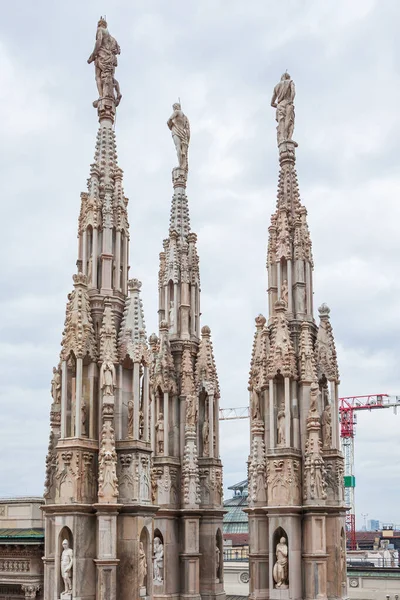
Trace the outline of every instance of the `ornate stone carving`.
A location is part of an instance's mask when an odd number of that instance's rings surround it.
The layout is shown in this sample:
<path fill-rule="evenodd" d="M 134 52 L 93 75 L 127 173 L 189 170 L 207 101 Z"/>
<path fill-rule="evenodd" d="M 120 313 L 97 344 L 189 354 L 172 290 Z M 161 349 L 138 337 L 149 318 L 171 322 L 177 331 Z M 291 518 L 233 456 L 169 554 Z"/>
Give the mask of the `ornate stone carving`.
<path fill-rule="evenodd" d="M 201 339 L 196 363 L 195 378 L 196 389 L 200 392 L 203 388 L 209 395 L 214 395 L 215 399 L 220 397 L 219 385 L 211 338 L 211 329 L 207 326 L 203 326 L 201 330 Z"/>
<path fill-rule="evenodd" d="M 49 438 L 48 452 L 46 458 L 45 485 L 44 498 L 55 498 L 55 479 L 57 468 L 57 453 L 56 451 L 57 439 L 53 431 L 51 431 Z"/>
<path fill-rule="evenodd" d="M 174 395 L 177 393 L 177 388 L 174 361 L 171 351 L 168 334 L 169 326 L 166 321 L 161 321 L 160 326 L 160 340 L 153 334 L 150 338 L 150 342 L 153 355 L 153 359 L 151 367 L 151 383 L 154 389 L 160 388 L 163 393 L 168 392 Z"/>
<path fill-rule="evenodd" d="M 255 320 L 256 324 L 256 330 L 253 344 L 249 382 L 249 390 L 255 392 L 259 393 L 268 386 L 268 366 L 269 344 L 269 332 L 267 327 L 265 327 L 266 320 L 264 316 L 260 314 Z M 253 394 L 251 395 L 252 409 L 252 419 L 261 419 L 261 414 L 259 405 L 260 399 Z"/>
<path fill-rule="evenodd" d="M 288 218 L 285 210 L 282 210 L 279 214 L 279 218 L 277 222 L 277 237 L 276 258 L 277 262 L 283 258 L 286 259 L 291 259 L 291 248 L 289 228 Z"/>
<path fill-rule="evenodd" d="M 143 542 L 139 542 L 139 551 L 138 570 L 138 574 L 139 588 L 143 588 L 145 583 L 145 579 L 147 574 L 147 565 L 146 554 L 144 548 Z M 146 592 L 146 588 L 144 588 L 144 592 Z M 142 594 L 146 596 L 146 593 Z"/>
<path fill-rule="evenodd" d="M 129 295 L 125 301 L 124 311 L 118 338 L 118 354 L 120 362 L 123 362 L 128 355 L 133 362 L 140 363 L 144 365 L 149 366 L 151 362 L 151 356 L 146 339 L 146 328 L 145 324 L 142 300 L 140 294 L 142 283 L 137 279 L 129 279 L 128 284 Z"/>
<path fill-rule="evenodd" d="M 35 599 L 37 594 L 40 590 L 40 585 L 36 584 L 23 584 L 22 583 L 21 588 L 25 595 L 25 599 Z"/>
<path fill-rule="evenodd" d="M 301 500 L 300 485 L 300 461 L 292 458 L 281 458 L 279 459 L 269 459 L 267 463 L 267 475 L 268 497 L 269 502 L 273 505 L 279 506 L 292 505 L 299 505 Z"/>
<path fill-rule="evenodd" d="M 173 113 L 166 123 L 171 131 L 177 154 L 179 167 L 185 171 L 188 171 L 188 148 L 190 140 L 190 125 L 188 119 L 181 109 L 180 103 L 173 103 Z"/>
<path fill-rule="evenodd" d="M 99 454 L 99 488 L 98 495 L 102 502 L 115 502 L 115 500 L 118 496 L 118 482 L 116 472 L 117 455 L 115 449 L 115 445 L 114 430 L 110 421 L 111 420 L 105 420 L 103 424 L 100 449 Z"/>
<path fill-rule="evenodd" d="M 203 452 L 203 456 L 209 456 L 209 427 L 208 414 L 206 411 L 202 427 L 202 438 Z"/>
<path fill-rule="evenodd" d="M 285 446 L 286 437 L 285 432 L 285 426 L 286 422 L 285 411 L 283 406 L 281 406 L 278 412 L 277 417 L 277 446 Z"/>
<path fill-rule="evenodd" d="M 321 417 L 322 433 L 323 449 L 327 449 L 332 447 L 332 421 L 331 406 L 328 400 L 328 404 L 325 407 Z"/>
<path fill-rule="evenodd" d="M 200 483 L 197 452 L 196 441 L 196 432 L 194 428 L 186 428 L 185 435 L 185 443 L 183 459 L 182 476 L 183 500 L 184 504 L 193 505 L 200 504 Z"/>
<path fill-rule="evenodd" d="M 324 461 L 321 454 L 320 428 L 321 429 L 319 414 L 310 410 L 309 416 L 307 420 L 307 433 L 308 437 L 306 441 L 304 467 L 304 476 L 303 497 L 304 501 L 312 501 L 317 500 L 320 502 L 327 498 L 326 487 L 327 487 L 326 478 L 326 471 Z"/>
<path fill-rule="evenodd" d="M 330 381 L 339 382 L 339 376 L 336 351 L 333 333 L 329 318 L 330 308 L 324 303 L 319 309 L 320 321 L 315 350 L 318 377 L 325 375 L 329 382 Z"/>
<path fill-rule="evenodd" d="M 95 62 L 95 77 L 99 96 L 99 100 L 103 98 L 111 98 L 117 107 L 122 97 L 120 90 L 119 84 L 114 76 L 117 63 L 117 57 L 120 53 L 120 48 L 117 42 L 109 33 L 105 19 L 101 17 L 98 23 L 95 46 L 93 51 L 88 60 L 89 64 Z M 99 101 L 95 101 L 93 106 L 97 107 Z"/>
<path fill-rule="evenodd" d="M 191 347 L 189 343 L 186 343 L 183 350 L 181 368 L 181 395 L 186 397 L 193 396 L 195 392 L 194 383 L 194 378 L 193 363 L 191 353 Z"/>
<path fill-rule="evenodd" d="M 162 583 L 164 578 L 163 574 L 164 564 L 164 548 L 160 538 L 157 535 L 154 539 L 153 567 L 153 580 L 156 585 Z"/>
<path fill-rule="evenodd" d="M 266 484 L 265 477 L 266 463 L 264 437 L 264 428 L 261 422 L 257 424 L 253 425 L 252 430 L 251 452 L 248 470 L 249 480 L 249 504 L 253 505 L 256 503 L 266 503 Z"/>
<path fill-rule="evenodd" d="M 164 452 L 164 418 L 163 413 L 159 413 L 158 418 L 158 419 L 155 426 L 156 430 L 156 434 L 157 448 L 159 454 L 163 454 Z"/>
<path fill-rule="evenodd" d="M 281 537 L 275 551 L 276 557 L 276 561 L 273 568 L 273 576 L 275 584 L 274 587 L 277 589 L 287 589 L 289 584 L 288 573 L 288 549 L 287 542 L 285 537 Z"/>
<path fill-rule="evenodd" d="M 72 579 L 73 557 L 73 552 L 69 545 L 68 540 L 64 539 L 62 543 L 63 550 L 61 556 L 61 574 L 64 584 L 64 591 L 61 595 L 61 598 L 65 597 L 68 598 L 67 594 L 68 595 L 72 595 Z"/>
<path fill-rule="evenodd" d="M 150 501 L 150 459 L 146 456 L 140 456 L 139 473 L 139 498 L 141 501 L 148 502 Z"/>
<path fill-rule="evenodd" d="M 309 322 L 303 321 L 301 324 L 300 349 L 300 371 L 301 369 L 300 378 L 303 383 L 310 383 L 316 380 L 315 358 L 312 341 Z"/>
<path fill-rule="evenodd" d="M 0 560 L 0 572 L 22 573 L 26 573 L 30 571 L 30 560 L 16 560 L 9 559 L 5 560 Z"/>
<path fill-rule="evenodd" d="M 83 358 L 87 353 L 94 361 L 97 356 L 97 351 L 92 319 L 90 311 L 90 303 L 87 291 L 87 283 L 86 276 L 80 273 L 73 276 L 74 284 L 74 289 L 68 297 L 68 301 L 62 341 L 61 359 L 66 361 L 72 351 L 76 358 Z"/>
<path fill-rule="evenodd" d="M 198 414 L 198 401 L 197 397 L 189 395 L 186 399 L 186 427 L 191 428 L 195 428 L 197 422 Z"/>
<path fill-rule="evenodd" d="M 270 349 L 268 363 L 268 377 L 273 379 L 279 371 L 285 377 L 290 377 L 297 380 L 297 373 L 295 353 L 291 340 L 286 313 L 286 304 L 279 299 L 275 304 L 275 309 L 276 315 L 272 327 L 270 339 Z"/>
<path fill-rule="evenodd" d="M 278 145 L 285 141 L 292 140 L 294 125 L 295 115 L 293 102 L 295 97 L 295 87 L 294 83 L 291 79 L 289 74 L 286 71 L 282 76 L 280 82 L 275 86 L 271 102 L 271 106 L 276 108 L 277 134 L 277 139 Z"/>
<path fill-rule="evenodd" d="M 288 294 L 289 296 L 288 283 L 286 279 L 282 281 L 281 288 L 281 298 L 284 303 L 285 301 L 285 303 L 288 308 Z"/>

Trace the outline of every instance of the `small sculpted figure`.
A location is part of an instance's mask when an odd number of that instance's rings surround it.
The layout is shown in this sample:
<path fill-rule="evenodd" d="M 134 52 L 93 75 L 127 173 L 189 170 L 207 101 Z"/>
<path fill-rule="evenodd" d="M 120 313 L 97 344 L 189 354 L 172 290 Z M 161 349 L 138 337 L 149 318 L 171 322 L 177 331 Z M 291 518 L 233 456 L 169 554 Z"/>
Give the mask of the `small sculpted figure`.
<path fill-rule="evenodd" d="M 292 140 L 292 138 L 294 127 L 295 113 L 293 104 L 295 96 L 295 86 L 289 74 L 287 72 L 282 75 L 280 82 L 275 86 L 271 102 L 271 106 L 276 108 L 277 136 L 278 145 L 284 141 Z"/>
<path fill-rule="evenodd" d="M 331 409 L 331 405 L 328 403 L 325 407 L 321 417 L 322 432 L 323 446 L 325 448 L 330 448 L 332 444 L 332 424 Z"/>
<path fill-rule="evenodd" d="M 153 578 L 155 582 L 159 583 L 163 582 L 163 560 L 164 552 L 163 545 L 159 537 L 154 537 L 154 548 L 153 571 Z"/>
<path fill-rule="evenodd" d="M 51 393 L 53 400 L 54 403 L 57 404 L 61 402 L 61 376 L 59 370 L 54 367 L 53 368 L 53 377 L 51 383 Z"/>
<path fill-rule="evenodd" d="M 259 393 L 255 390 L 253 390 L 251 396 L 251 412 L 253 421 L 260 420 L 261 418 L 260 402 L 260 398 Z"/>
<path fill-rule="evenodd" d="M 216 569 L 216 578 L 219 579 L 220 575 L 220 568 L 221 554 L 220 549 L 217 544 L 216 547 L 215 551 Z"/>
<path fill-rule="evenodd" d="M 281 298 L 285 303 L 287 308 L 288 306 L 288 283 L 286 279 L 282 282 L 281 289 Z"/>
<path fill-rule="evenodd" d="M 277 428 L 277 445 L 282 447 L 285 443 L 285 412 L 282 408 L 278 411 L 277 420 L 278 425 Z"/>
<path fill-rule="evenodd" d="M 159 413 L 158 418 L 156 425 L 156 434 L 158 450 L 158 453 L 161 454 L 164 452 L 164 418 L 162 413 Z"/>
<path fill-rule="evenodd" d="M 63 551 L 61 555 L 61 573 L 64 583 L 64 594 L 72 594 L 72 576 L 73 556 L 73 552 L 71 548 L 69 548 L 69 544 L 67 540 L 64 540 L 62 543 Z"/>
<path fill-rule="evenodd" d="M 138 573 L 139 587 L 144 587 L 145 579 L 147 572 L 147 562 L 143 542 L 139 542 L 139 558 Z"/>
<path fill-rule="evenodd" d="M 197 409 L 197 402 L 195 397 L 191 395 L 189 395 L 186 399 L 186 425 L 191 427 L 195 426 L 197 419 L 198 410 Z"/>
<path fill-rule="evenodd" d="M 208 415 L 206 415 L 206 417 L 203 423 L 202 429 L 203 449 L 203 455 L 208 457 L 209 453 L 209 430 Z"/>
<path fill-rule="evenodd" d="M 108 396 L 112 396 L 114 393 L 114 387 L 116 384 L 116 375 L 115 368 L 113 362 L 109 360 L 105 360 L 101 365 L 100 374 L 100 386 L 103 391 L 103 395 Z"/>
<path fill-rule="evenodd" d="M 95 62 L 95 77 L 99 95 L 99 100 L 106 97 L 111 98 L 115 101 L 117 107 L 122 97 L 120 91 L 119 83 L 114 76 L 117 64 L 117 55 L 120 54 L 120 48 L 116 40 L 110 34 L 107 28 L 107 22 L 102 16 L 98 23 L 95 46 L 93 51 L 88 60 L 89 64 Z M 98 101 L 93 104 L 97 107 Z"/>
<path fill-rule="evenodd" d="M 287 589 L 288 585 L 288 548 L 285 537 L 281 537 L 279 542 L 276 547 L 276 556 L 277 560 L 273 568 L 273 576 L 275 583 L 275 588 L 282 589 Z"/>
<path fill-rule="evenodd" d="M 190 140 L 190 125 L 188 119 L 181 109 L 180 103 L 173 103 L 173 113 L 166 123 L 171 131 L 177 154 L 179 167 L 187 172 L 188 168 L 188 148 Z"/>
<path fill-rule="evenodd" d="M 127 430 L 128 428 L 127 435 L 128 439 L 133 439 L 133 422 L 134 404 L 132 400 L 131 400 L 129 401 L 128 402 L 128 425 Z"/>
<path fill-rule="evenodd" d="M 321 393 L 317 382 L 313 382 L 310 388 L 310 406 L 309 411 L 310 413 L 314 413 L 318 411 L 318 403 L 319 397 Z"/>

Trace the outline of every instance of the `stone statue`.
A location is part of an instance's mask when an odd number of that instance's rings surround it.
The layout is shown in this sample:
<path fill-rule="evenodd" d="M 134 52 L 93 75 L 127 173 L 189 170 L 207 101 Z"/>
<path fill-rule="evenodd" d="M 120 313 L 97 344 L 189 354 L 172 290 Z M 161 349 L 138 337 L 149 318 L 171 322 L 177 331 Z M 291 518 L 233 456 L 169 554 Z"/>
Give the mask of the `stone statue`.
<path fill-rule="evenodd" d="M 286 589 L 288 588 L 288 548 L 285 537 L 281 537 L 279 542 L 276 547 L 276 556 L 277 560 L 273 568 L 273 576 L 275 583 L 275 588 Z"/>
<path fill-rule="evenodd" d="M 91 255 L 88 262 L 87 280 L 89 286 L 92 285 L 93 267 L 93 259 L 92 255 Z"/>
<path fill-rule="evenodd" d="M 51 383 L 51 393 L 53 400 L 54 403 L 57 404 L 61 402 L 61 376 L 59 370 L 54 367 L 53 368 L 53 377 Z"/>
<path fill-rule="evenodd" d="M 133 422 L 134 404 L 132 400 L 128 401 L 128 418 L 127 431 L 127 435 L 128 439 L 133 439 Z"/>
<path fill-rule="evenodd" d="M 173 330 L 175 324 L 174 305 L 174 301 L 172 300 L 170 301 L 169 318 L 169 328 Z"/>
<path fill-rule="evenodd" d="M 293 104 L 295 96 L 295 86 L 288 73 L 287 72 L 282 75 L 280 82 L 275 86 L 271 102 L 271 106 L 276 108 L 277 136 L 278 145 L 284 141 L 292 140 L 294 125 L 295 113 Z"/>
<path fill-rule="evenodd" d="M 147 574 L 147 562 L 143 542 L 139 542 L 139 553 L 138 576 L 139 586 L 140 588 L 144 587 L 145 583 L 145 579 Z"/>
<path fill-rule="evenodd" d="M 282 302 L 283 300 L 288 308 L 288 283 L 286 279 L 282 282 L 281 289 L 281 296 Z"/>
<path fill-rule="evenodd" d="M 215 550 L 216 572 L 216 579 L 220 580 L 219 579 L 220 575 L 220 568 L 221 554 L 220 549 L 217 544 Z"/>
<path fill-rule="evenodd" d="M 180 169 L 188 170 L 188 148 L 190 140 L 190 126 L 189 121 L 185 114 L 182 112 L 180 103 L 173 103 L 173 113 L 166 123 L 171 131 L 173 140 L 176 148 L 179 165 Z"/>
<path fill-rule="evenodd" d="M 103 396 L 113 396 L 114 392 L 114 388 L 116 384 L 116 373 L 115 368 L 113 362 L 109 360 L 105 360 L 101 365 L 100 374 L 100 386 L 103 392 Z"/>
<path fill-rule="evenodd" d="M 144 415 L 142 410 L 140 410 L 139 413 L 139 439 L 143 439 L 144 429 Z"/>
<path fill-rule="evenodd" d="M 319 385 L 316 381 L 311 384 L 310 389 L 310 406 L 309 411 L 310 413 L 314 413 L 318 412 L 318 403 L 319 397 L 321 393 L 319 387 Z"/>
<path fill-rule="evenodd" d="M 203 423 L 202 430 L 203 450 L 203 455 L 208 457 L 209 453 L 209 430 L 208 415 L 206 415 L 206 416 Z"/>
<path fill-rule="evenodd" d="M 285 412 L 282 407 L 278 412 L 277 417 L 277 445 L 282 447 L 285 443 Z"/>
<path fill-rule="evenodd" d="M 154 537 L 154 548 L 153 571 L 153 578 L 155 582 L 159 583 L 163 582 L 163 560 L 164 552 L 163 545 L 159 537 Z"/>
<path fill-rule="evenodd" d="M 82 434 L 83 435 L 87 435 L 86 423 L 87 421 L 87 407 L 85 402 L 83 398 L 82 400 L 81 413 Z"/>
<path fill-rule="evenodd" d="M 118 82 L 114 77 L 115 69 L 117 65 L 117 55 L 120 54 L 120 48 L 116 40 L 110 34 L 107 28 L 107 23 L 102 16 L 98 23 L 95 46 L 93 51 L 88 60 L 89 64 L 95 62 L 95 77 L 99 95 L 99 99 L 106 98 L 112 98 L 115 102 L 117 107 L 122 97 L 120 89 Z M 97 107 L 99 101 L 96 101 L 93 106 Z"/>
<path fill-rule="evenodd" d="M 197 404 L 196 399 L 194 396 L 190 395 L 186 397 L 186 425 L 192 427 L 194 427 L 196 423 L 197 419 Z"/>
<path fill-rule="evenodd" d="M 164 452 L 164 418 L 162 413 L 159 413 L 158 419 L 155 428 L 156 426 L 156 435 L 157 441 L 158 453 L 161 454 Z"/>
<path fill-rule="evenodd" d="M 71 574 L 72 576 L 73 556 L 73 552 L 69 545 L 68 541 L 65 539 L 62 543 L 63 550 L 61 556 L 61 573 L 64 583 L 64 590 L 63 594 L 72 594 L 72 581 Z"/>
<path fill-rule="evenodd" d="M 259 393 L 255 390 L 252 391 L 251 400 L 251 413 L 253 421 L 257 420 L 261 420 L 260 400 Z"/>
<path fill-rule="evenodd" d="M 331 409 L 331 405 L 328 403 L 325 407 L 321 417 L 322 432 L 323 448 L 331 448 L 332 444 L 332 422 Z"/>

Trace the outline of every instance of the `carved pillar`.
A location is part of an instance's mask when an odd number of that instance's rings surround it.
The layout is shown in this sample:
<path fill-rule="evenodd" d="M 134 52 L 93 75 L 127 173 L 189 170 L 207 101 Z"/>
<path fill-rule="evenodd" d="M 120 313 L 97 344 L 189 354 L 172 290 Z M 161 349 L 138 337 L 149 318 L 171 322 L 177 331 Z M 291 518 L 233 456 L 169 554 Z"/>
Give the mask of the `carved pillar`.
<path fill-rule="evenodd" d="M 192 515 L 186 515 L 182 517 L 183 535 L 183 548 L 180 557 L 183 567 L 183 571 L 181 580 L 182 590 L 180 596 L 182 599 L 201 600 L 199 583 L 200 575 L 199 562 L 200 564 L 199 539 L 199 515 L 194 514 Z"/>
<path fill-rule="evenodd" d="M 209 427 L 209 457 L 212 458 L 214 457 L 214 395 L 210 395 L 208 398 L 208 405 Z"/>
<path fill-rule="evenodd" d="M 114 281 L 114 286 L 116 290 L 121 290 L 121 276 L 120 272 L 121 268 L 121 231 L 119 228 L 116 233 L 115 254 L 115 277 L 116 281 Z"/>
<path fill-rule="evenodd" d="M 75 437 L 81 437 L 82 431 L 82 374 L 83 362 L 82 358 L 77 358 L 76 365 L 76 386 L 75 409 L 76 409 L 75 416 Z"/>
<path fill-rule="evenodd" d="M 290 390 L 290 381 L 289 377 L 285 377 L 284 379 L 285 413 L 285 447 L 291 447 L 291 413 Z"/>
<path fill-rule="evenodd" d="M 66 438 L 67 418 L 67 364 L 64 359 L 61 364 L 62 376 L 61 374 L 62 379 L 61 396 L 61 438 Z"/>
<path fill-rule="evenodd" d="M 174 325 L 172 329 L 171 328 L 171 333 L 176 334 L 178 334 L 180 330 L 179 327 L 178 319 L 179 311 L 179 306 L 178 301 L 179 303 L 178 294 L 178 284 L 174 282 L 174 304 L 173 311 Z"/>
<path fill-rule="evenodd" d="M 292 260 L 288 258 L 287 265 L 287 270 L 288 292 L 288 312 L 291 313 L 293 312 L 293 302 L 292 281 Z"/>
<path fill-rule="evenodd" d="M 139 421 L 140 399 L 140 367 L 139 363 L 135 362 L 133 366 L 133 379 L 132 383 L 133 395 L 133 405 L 134 403 L 133 412 L 134 416 L 133 425 L 133 438 L 138 441 L 139 437 Z"/>
<path fill-rule="evenodd" d="M 164 448 L 164 456 L 168 456 L 169 454 L 169 396 L 168 392 L 164 392 Z"/>
<path fill-rule="evenodd" d="M 82 271 L 84 275 L 87 275 L 87 232 L 86 228 L 85 228 L 82 234 Z"/>
<path fill-rule="evenodd" d="M 269 427 L 270 435 L 269 444 L 269 448 L 274 448 L 276 445 L 276 431 L 275 420 L 274 397 L 274 383 L 271 378 L 269 381 Z"/>
<path fill-rule="evenodd" d="M 149 395 L 149 376 L 148 367 L 144 365 L 143 384 L 143 391 L 144 389 L 143 398 L 143 415 L 144 423 L 143 438 L 145 442 L 150 441 L 149 430 L 149 412 L 150 408 Z"/>
<path fill-rule="evenodd" d="M 93 287 L 97 288 L 98 286 L 97 282 L 98 274 L 98 229 L 96 226 L 93 230 L 93 240 L 92 263 L 92 281 L 88 282 L 89 287 Z"/>
<path fill-rule="evenodd" d="M 22 584 L 21 587 L 22 591 L 25 595 L 25 599 L 35 599 L 37 594 L 38 593 L 40 589 L 40 585 L 34 584 Z"/>

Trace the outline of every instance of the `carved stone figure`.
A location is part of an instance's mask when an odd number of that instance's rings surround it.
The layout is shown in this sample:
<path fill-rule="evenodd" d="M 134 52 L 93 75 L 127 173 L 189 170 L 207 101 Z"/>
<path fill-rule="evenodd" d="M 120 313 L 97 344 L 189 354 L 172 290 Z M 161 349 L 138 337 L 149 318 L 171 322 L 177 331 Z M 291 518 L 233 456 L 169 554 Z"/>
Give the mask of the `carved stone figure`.
<path fill-rule="evenodd" d="M 278 145 L 284 141 L 291 140 L 293 135 L 295 115 L 294 106 L 293 104 L 295 96 L 295 86 L 291 78 L 287 72 L 282 75 L 280 82 L 275 86 L 271 102 L 271 106 L 276 108 L 277 136 Z"/>
<path fill-rule="evenodd" d="M 288 283 L 286 279 L 282 282 L 281 289 L 281 298 L 285 303 L 287 307 L 288 305 Z"/>
<path fill-rule="evenodd" d="M 88 285 L 91 285 L 92 283 L 93 269 L 93 256 L 91 255 L 88 262 L 88 268 L 87 275 Z"/>
<path fill-rule="evenodd" d="M 161 454 L 164 452 L 164 418 L 162 413 L 159 413 L 158 419 L 155 428 L 156 426 L 156 435 L 157 441 L 158 453 Z"/>
<path fill-rule="evenodd" d="M 254 390 L 253 391 L 251 395 L 251 413 L 253 421 L 259 420 L 261 419 L 260 400 L 260 396 L 258 392 Z"/>
<path fill-rule="evenodd" d="M 277 560 L 273 568 L 273 576 L 275 583 L 275 588 L 286 589 L 288 588 L 288 548 L 285 537 L 281 537 L 279 542 L 276 547 L 276 556 Z"/>
<path fill-rule="evenodd" d="M 82 435 L 86 436 L 87 434 L 87 430 L 86 426 L 87 420 L 87 408 L 86 404 L 83 399 L 82 401 L 81 412 L 81 419 L 82 431 Z"/>
<path fill-rule="evenodd" d="M 180 169 L 188 170 L 188 148 L 190 140 L 190 125 L 188 119 L 181 109 L 180 103 L 173 103 L 173 112 L 170 118 L 168 119 L 167 124 L 171 131 L 173 140 L 176 148 L 179 165 Z"/>
<path fill-rule="evenodd" d="M 128 416 L 127 431 L 127 435 L 128 439 L 133 439 L 133 420 L 134 404 L 132 400 L 128 401 Z"/>
<path fill-rule="evenodd" d="M 191 395 L 186 398 L 186 425 L 192 427 L 194 427 L 196 423 L 197 419 L 198 410 L 197 409 L 197 402 L 195 397 Z"/>
<path fill-rule="evenodd" d="M 51 383 L 51 393 L 53 400 L 54 403 L 57 404 L 61 402 L 61 376 L 59 370 L 54 367 L 53 368 L 53 377 Z"/>
<path fill-rule="evenodd" d="M 64 590 L 63 594 L 72 594 L 72 576 L 73 556 L 73 552 L 69 545 L 68 541 L 65 539 L 62 543 L 63 551 L 61 555 L 61 573 L 64 583 Z"/>
<path fill-rule="evenodd" d="M 282 407 L 278 412 L 277 419 L 277 446 L 281 446 L 285 445 L 285 412 Z"/>
<path fill-rule="evenodd" d="M 147 575 L 147 562 L 143 542 L 140 542 L 139 545 L 138 578 L 139 583 L 139 587 L 144 587 L 146 575 Z"/>
<path fill-rule="evenodd" d="M 202 429 L 203 449 L 203 455 L 208 457 L 209 453 L 209 428 L 208 417 L 206 414 L 206 417 L 203 423 Z"/>
<path fill-rule="evenodd" d="M 321 393 L 317 382 L 313 382 L 311 385 L 310 390 L 310 406 L 309 411 L 310 413 L 317 412 L 318 410 L 318 403 L 319 397 Z"/>
<path fill-rule="evenodd" d="M 114 392 L 114 388 L 116 384 L 116 373 L 114 365 L 110 360 L 106 360 L 101 364 L 100 375 L 100 386 L 105 396 L 113 396 Z"/>
<path fill-rule="evenodd" d="M 163 572 L 164 552 L 163 545 L 159 537 L 154 537 L 154 547 L 153 570 L 153 578 L 156 583 L 163 583 Z"/>
<path fill-rule="evenodd" d="M 215 550 L 216 573 L 216 579 L 220 580 L 219 579 L 220 575 L 220 569 L 221 553 L 220 549 L 217 544 Z"/>
<path fill-rule="evenodd" d="M 169 326 L 171 330 L 173 330 L 175 323 L 174 305 L 174 301 L 172 300 L 170 301 L 169 318 Z"/>
<path fill-rule="evenodd" d="M 117 55 L 120 54 L 120 48 L 116 40 L 110 34 L 107 28 L 107 23 L 102 16 L 98 23 L 95 46 L 93 51 L 88 60 L 89 64 L 95 62 L 95 77 L 99 95 L 99 99 L 106 97 L 114 99 L 116 106 L 118 106 L 122 96 L 120 92 L 120 88 L 118 82 L 114 77 L 115 69 L 117 65 Z"/>
<path fill-rule="evenodd" d="M 139 413 L 139 439 L 143 439 L 144 429 L 144 415 L 142 410 L 140 410 Z"/>
<path fill-rule="evenodd" d="M 322 432 L 323 448 L 331 448 L 332 444 L 332 424 L 331 405 L 327 403 L 321 417 Z"/>

